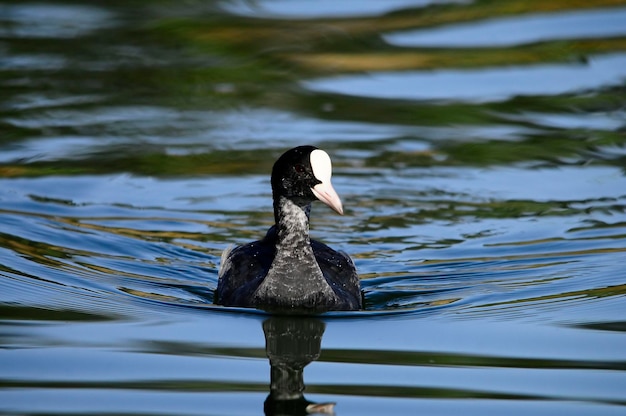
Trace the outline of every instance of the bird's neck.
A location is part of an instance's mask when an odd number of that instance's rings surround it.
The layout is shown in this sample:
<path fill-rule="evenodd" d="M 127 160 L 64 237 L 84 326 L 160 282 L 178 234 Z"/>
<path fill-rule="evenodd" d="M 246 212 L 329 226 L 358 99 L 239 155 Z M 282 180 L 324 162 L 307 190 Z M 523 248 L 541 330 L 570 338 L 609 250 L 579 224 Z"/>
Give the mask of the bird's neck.
<path fill-rule="evenodd" d="M 284 197 L 279 197 L 275 202 L 274 209 L 278 238 L 278 246 L 291 247 L 310 246 L 309 229 L 309 222 L 310 204 L 300 205 Z"/>
<path fill-rule="evenodd" d="M 277 219 L 276 228 L 277 235 L 275 256 L 267 275 L 253 296 L 256 302 L 268 310 L 288 310 L 292 312 L 300 309 L 309 312 L 317 310 L 323 304 L 323 300 L 329 299 L 336 301 L 336 295 L 325 279 L 316 259 L 309 237 L 309 216 L 310 204 L 302 206 L 281 196 L 275 203 L 275 214 Z"/>

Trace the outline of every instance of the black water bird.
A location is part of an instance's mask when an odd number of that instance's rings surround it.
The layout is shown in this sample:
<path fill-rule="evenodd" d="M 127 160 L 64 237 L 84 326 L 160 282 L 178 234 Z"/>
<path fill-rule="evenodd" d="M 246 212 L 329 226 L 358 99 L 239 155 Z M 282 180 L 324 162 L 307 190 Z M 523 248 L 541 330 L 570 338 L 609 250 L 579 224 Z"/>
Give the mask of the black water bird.
<path fill-rule="evenodd" d="M 344 252 L 336 251 L 324 244 L 309 237 L 309 218 L 311 203 L 316 200 L 322 201 L 339 214 L 343 214 L 342 202 L 331 184 L 332 167 L 330 158 L 326 152 L 313 146 L 300 146 L 286 152 L 274 163 L 271 180 L 275 222 L 263 239 L 223 251 L 217 290 L 215 294 L 215 303 L 227 306 L 251 307 L 279 313 L 317 313 L 333 310 L 357 310 L 362 308 L 362 294 L 356 269 L 350 257 Z"/>

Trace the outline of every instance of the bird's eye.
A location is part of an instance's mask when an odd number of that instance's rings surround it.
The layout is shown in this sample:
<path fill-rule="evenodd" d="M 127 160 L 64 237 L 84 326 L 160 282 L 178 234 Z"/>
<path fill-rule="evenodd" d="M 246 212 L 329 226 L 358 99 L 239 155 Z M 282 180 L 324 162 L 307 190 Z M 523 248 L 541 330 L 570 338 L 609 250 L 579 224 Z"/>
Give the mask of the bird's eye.
<path fill-rule="evenodd" d="M 301 173 L 305 172 L 305 167 L 301 164 L 296 164 L 294 167 L 294 168 L 297 173 Z"/>

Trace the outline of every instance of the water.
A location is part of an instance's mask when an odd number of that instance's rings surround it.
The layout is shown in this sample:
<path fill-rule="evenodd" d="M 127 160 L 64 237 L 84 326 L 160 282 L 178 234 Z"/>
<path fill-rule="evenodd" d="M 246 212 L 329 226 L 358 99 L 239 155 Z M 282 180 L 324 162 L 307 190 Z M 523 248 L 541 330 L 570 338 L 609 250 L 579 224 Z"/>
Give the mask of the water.
<path fill-rule="evenodd" d="M 316 2 L 266 1 L 193 2 L 5 2 L 0 5 L 0 406 L 0 414 L 179 414 L 296 414 L 304 409 L 349 414 L 525 414 L 622 415 L 626 404 L 626 279 L 626 134 L 626 25 L 622 24 L 626 1 L 596 1 L 593 9 L 579 9 L 576 2 L 458 2 L 454 1 Z M 273 161 L 287 148 L 307 142 L 329 151 L 335 166 L 333 181 L 347 213 L 341 218 L 321 204 L 313 207 L 312 234 L 352 255 L 362 278 L 367 303 L 365 311 L 292 319 L 212 305 L 221 251 L 230 244 L 258 239 L 272 223 L 269 175 Z"/>

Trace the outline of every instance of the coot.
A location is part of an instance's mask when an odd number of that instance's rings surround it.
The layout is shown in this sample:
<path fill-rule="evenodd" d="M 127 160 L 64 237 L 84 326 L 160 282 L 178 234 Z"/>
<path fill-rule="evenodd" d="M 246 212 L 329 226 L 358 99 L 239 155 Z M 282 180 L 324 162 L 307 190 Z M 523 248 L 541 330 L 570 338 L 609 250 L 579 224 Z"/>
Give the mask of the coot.
<path fill-rule="evenodd" d="M 226 249 L 222 255 L 218 285 L 215 295 L 215 302 L 220 305 L 256 308 L 272 312 L 287 313 L 317 313 L 333 310 L 357 310 L 362 308 L 362 295 L 359 279 L 354 264 L 349 256 L 309 237 L 309 215 L 312 201 L 320 200 L 339 214 L 343 214 L 342 202 L 331 184 L 332 167 L 330 158 L 326 152 L 313 146 L 299 146 L 284 153 L 274 164 L 271 179 L 275 222 L 263 239 L 230 249 Z"/>

